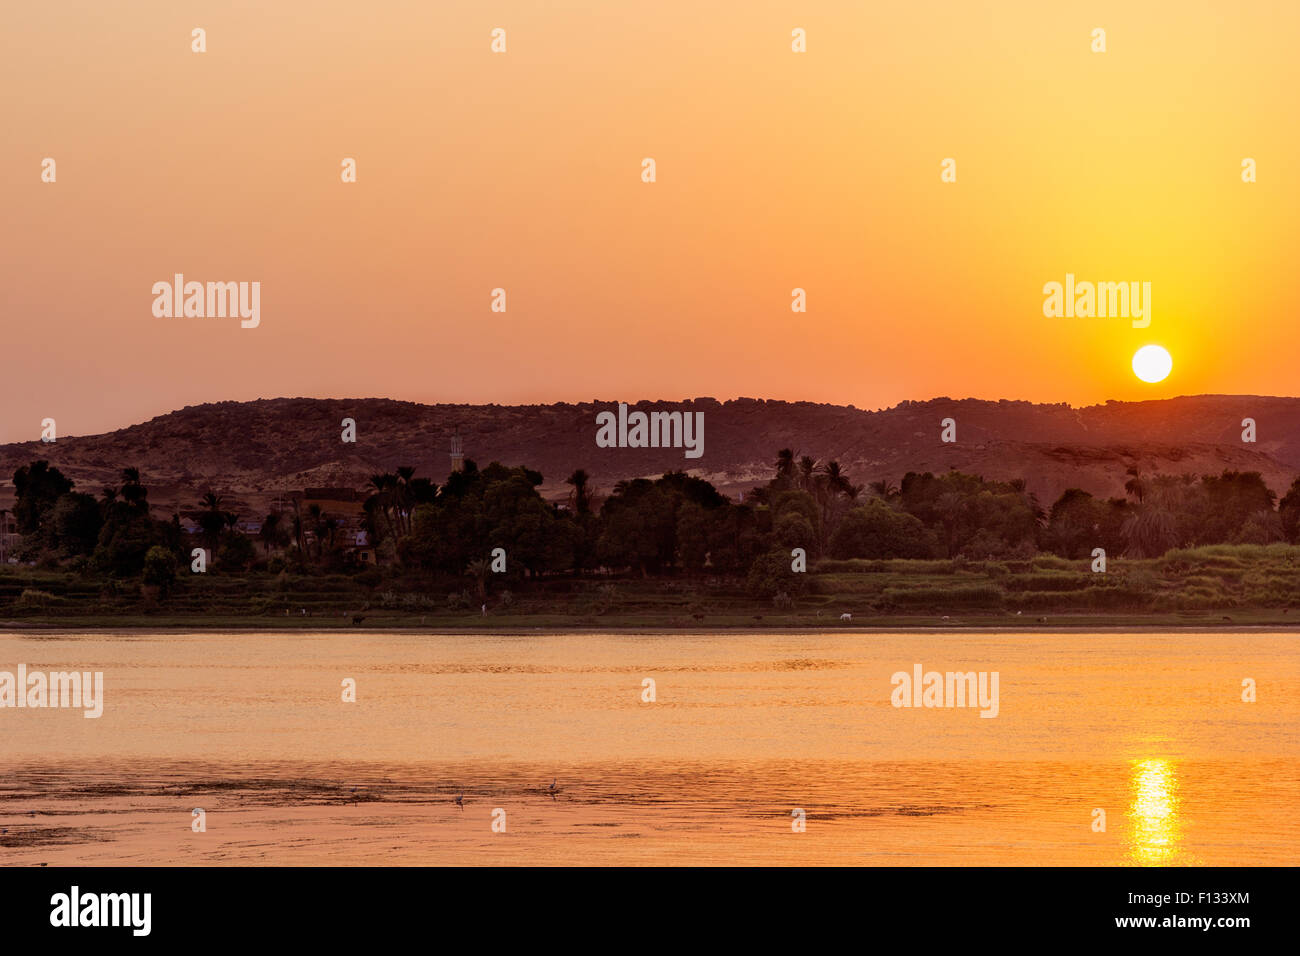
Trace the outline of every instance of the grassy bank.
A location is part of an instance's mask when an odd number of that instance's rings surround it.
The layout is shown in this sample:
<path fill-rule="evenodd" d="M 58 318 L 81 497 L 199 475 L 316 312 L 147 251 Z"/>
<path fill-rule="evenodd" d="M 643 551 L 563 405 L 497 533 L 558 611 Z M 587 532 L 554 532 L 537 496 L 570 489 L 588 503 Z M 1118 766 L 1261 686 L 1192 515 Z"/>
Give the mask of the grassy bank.
<path fill-rule="evenodd" d="M 1300 546 L 1223 545 L 1171 552 L 1150 560 L 1110 558 L 1105 574 L 1091 571 L 1091 562 L 1043 556 L 1021 561 L 822 561 L 799 579 L 805 591 L 792 599 L 757 596 L 742 581 L 713 578 L 608 576 L 509 581 L 489 588 L 486 614 L 470 580 L 371 569 L 355 576 L 269 573 L 186 575 L 165 595 L 136 581 L 95 578 L 64 571 L 9 567 L 0 571 L 0 621 L 12 626 L 267 629 L 421 628 L 430 630 L 637 629 L 966 628 L 1222 628 L 1300 625 Z"/>

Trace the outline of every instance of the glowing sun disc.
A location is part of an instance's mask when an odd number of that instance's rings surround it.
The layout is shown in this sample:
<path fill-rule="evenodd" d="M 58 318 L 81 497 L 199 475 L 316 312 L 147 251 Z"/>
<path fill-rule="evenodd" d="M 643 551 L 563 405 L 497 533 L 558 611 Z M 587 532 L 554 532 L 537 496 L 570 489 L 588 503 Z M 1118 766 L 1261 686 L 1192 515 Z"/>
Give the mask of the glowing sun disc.
<path fill-rule="evenodd" d="M 1169 375 L 1172 368 L 1172 359 L 1168 351 L 1159 345 L 1146 345 L 1141 348 L 1132 356 L 1132 367 L 1135 374 L 1140 380 L 1149 383 L 1156 383 L 1162 381 Z"/>

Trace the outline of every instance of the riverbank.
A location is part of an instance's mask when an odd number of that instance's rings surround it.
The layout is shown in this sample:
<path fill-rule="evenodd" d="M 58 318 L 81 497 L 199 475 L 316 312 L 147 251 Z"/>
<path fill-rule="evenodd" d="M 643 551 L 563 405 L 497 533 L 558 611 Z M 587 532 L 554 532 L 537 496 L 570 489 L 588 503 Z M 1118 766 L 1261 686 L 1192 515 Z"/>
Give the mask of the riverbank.
<path fill-rule="evenodd" d="M 1188 618 L 1160 615 L 1139 618 L 1105 615 L 1048 617 L 1046 622 L 1034 619 L 978 618 L 963 620 L 911 617 L 892 617 L 812 624 L 800 617 L 773 618 L 762 621 L 683 626 L 639 622 L 631 624 L 608 618 L 595 625 L 569 624 L 554 620 L 536 624 L 536 618 L 488 617 L 458 625 L 398 617 L 365 619 L 359 625 L 346 621 L 306 617 L 251 621 L 246 617 L 190 617 L 170 616 L 68 617 L 51 620 L 0 620 L 0 632 L 81 632 L 184 633 L 199 632 L 244 633 L 327 632 L 333 633 L 408 632 L 430 635 L 492 634 L 502 636 L 571 633 L 652 635 L 656 634 L 705 635 L 725 633 L 775 632 L 801 635 L 824 633 L 865 634 L 1023 633 L 1028 634 L 1073 633 L 1164 633 L 1217 634 L 1261 632 L 1300 633 L 1300 620 L 1259 613 L 1215 622 L 1204 617 Z"/>
<path fill-rule="evenodd" d="M 1010 632 L 1053 630 L 1224 630 L 1300 627 L 1300 547 L 1272 546 L 1223 546 L 1171 552 L 1156 560 L 1112 559 L 1104 572 L 1094 571 L 1090 562 L 1043 556 L 1022 560 L 971 562 L 956 560 L 825 561 L 770 582 L 702 575 L 597 575 L 488 578 L 479 592 L 477 580 L 398 568 L 369 568 L 354 574 L 245 572 L 182 576 L 166 591 L 139 582 L 60 569 L 0 568 L 0 620 L 6 628 L 248 630 L 423 630 L 429 632 L 676 632 L 877 630 L 911 631 L 996 629 Z"/>

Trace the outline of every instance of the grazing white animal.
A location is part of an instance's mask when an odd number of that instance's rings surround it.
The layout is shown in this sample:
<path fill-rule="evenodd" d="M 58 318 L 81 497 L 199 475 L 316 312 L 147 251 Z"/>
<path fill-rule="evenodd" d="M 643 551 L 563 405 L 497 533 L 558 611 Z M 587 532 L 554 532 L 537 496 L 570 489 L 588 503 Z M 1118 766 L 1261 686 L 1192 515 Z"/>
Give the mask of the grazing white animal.
<path fill-rule="evenodd" d="M 852 614 L 847 612 L 840 615 L 840 621 L 852 621 Z"/>

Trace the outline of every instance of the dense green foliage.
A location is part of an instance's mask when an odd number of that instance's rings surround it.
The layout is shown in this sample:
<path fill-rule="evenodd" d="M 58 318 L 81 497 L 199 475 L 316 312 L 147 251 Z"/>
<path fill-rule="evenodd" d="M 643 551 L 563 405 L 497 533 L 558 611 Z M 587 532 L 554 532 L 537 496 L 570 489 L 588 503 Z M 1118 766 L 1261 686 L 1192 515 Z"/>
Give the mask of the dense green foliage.
<path fill-rule="evenodd" d="M 603 496 L 583 469 L 568 477 L 569 501 L 558 505 L 541 497 L 542 475 L 528 467 L 466 462 L 440 486 L 406 468 L 373 476 L 357 523 L 294 498 L 291 507 L 245 523 L 211 490 L 185 512 L 162 521 L 153 517 L 141 475 L 130 467 L 97 498 L 79 491 L 58 469 L 38 460 L 14 473 L 21 566 L 75 575 L 112 606 L 161 600 L 173 607 L 212 586 L 197 579 L 222 576 L 273 582 L 272 595 L 253 604 L 265 613 L 294 590 L 282 587 L 287 578 L 347 580 L 345 607 L 375 607 L 375 594 L 421 595 L 415 607 L 429 613 L 527 607 L 531 596 L 554 591 L 563 580 L 583 585 L 572 613 L 601 615 L 616 605 L 612 581 L 679 581 L 695 590 L 787 612 L 833 602 L 843 593 L 867 599 L 872 613 L 909 613 L 938 608 L 1008 614 L 1040 609 L 1181 611 L 1242 605 L 1283 606 L 1292 601 L 1291 550 L 1277 543 L 1300 541 L 1300 478 L 1279 502 L 1258 473 L 1229 471 L 1210 476 L 1146 476 L 1130 468 L 1123 498 L 1099 499 L 1077 488 L 1068 489 L 1045 512 L 1023 481 L 993 481 L 960 472 L 905 474 L 899 483 L 854 484 L 840 466 L 783 450 L 777 454 L 772 479 L 735 502 L 701 478 L 678 471 L 620 482 Z M 30 581 L 8 594 L 11 608 L 49 613 L 82 592 Z M 205 575 L 192 574 L 194 549 L 202 549 Z M 1259 551 L 1214 552 L 1211 546 L 1258 546 Z M 358 558 L 357 530 L 365 531 L 366 562 Z M 1111 565 L 1099 574 L 1100 548 Z"/>

